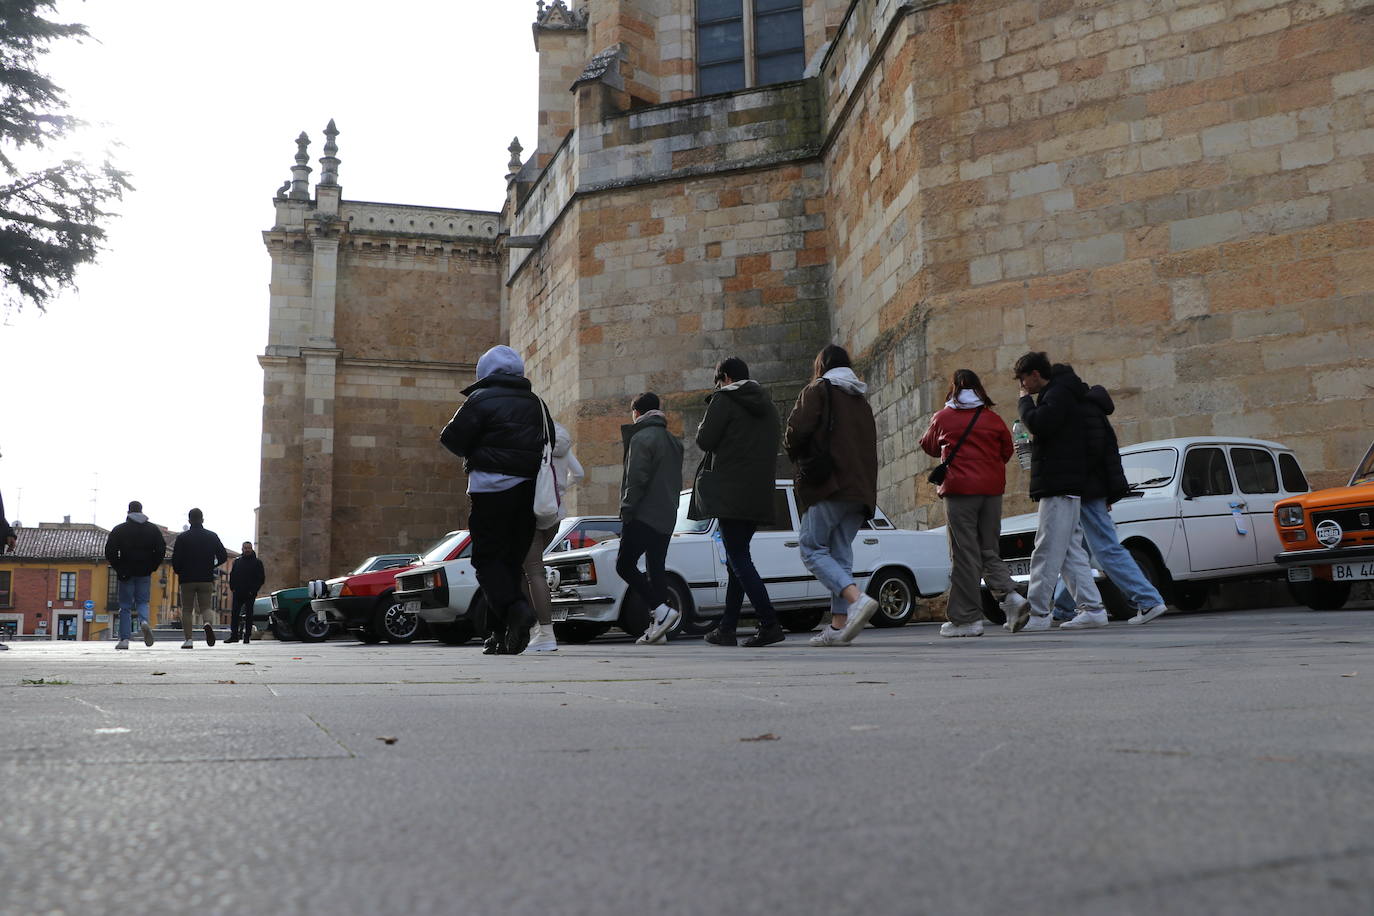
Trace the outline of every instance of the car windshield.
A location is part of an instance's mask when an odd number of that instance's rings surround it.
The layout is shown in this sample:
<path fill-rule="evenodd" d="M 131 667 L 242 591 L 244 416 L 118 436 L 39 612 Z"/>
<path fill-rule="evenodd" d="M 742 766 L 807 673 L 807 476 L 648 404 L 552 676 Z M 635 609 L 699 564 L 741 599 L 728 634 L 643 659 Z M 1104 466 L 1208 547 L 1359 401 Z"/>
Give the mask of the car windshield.
<path fill-rule="evenodd" d="M 1350 484 L 1352 486 L 1374 482 L 1374 445 L 1372 445 L 1352 477 Z"/>
<path fill-rule="evenodd" d="M 432 563 L 445 561 L 457 545 L 469 536 L 465 529 L 448 534 L 423 554 L 421 563 Z"/>
<path fill-rule="evenodd" d="M 711 519 L 693 520 L 688 518 L 692 495 L 692 491 L 688 490 L 681 493 L 674 533 L 678 534 L 685 533 L 702 533 L 708 530 L 711 524 Z"/>
<path fill-rule="evenodd" d="M 1173 480 L 1177 468 L 1178 454 L 1176 450 L 1171 448 L 1165 448 L 1122 454 L 1123 469 L 1128 485 L 1133 489 L 1146 489 L 1164 486 Z"/>
<path fill-rule="evenodd" d="M 369 557 L 348 575 L 356 575 L 377 570 L 407 566 L 413 563 L 417 558 L 413 555 L 378 555 L 380 556 Z"/>

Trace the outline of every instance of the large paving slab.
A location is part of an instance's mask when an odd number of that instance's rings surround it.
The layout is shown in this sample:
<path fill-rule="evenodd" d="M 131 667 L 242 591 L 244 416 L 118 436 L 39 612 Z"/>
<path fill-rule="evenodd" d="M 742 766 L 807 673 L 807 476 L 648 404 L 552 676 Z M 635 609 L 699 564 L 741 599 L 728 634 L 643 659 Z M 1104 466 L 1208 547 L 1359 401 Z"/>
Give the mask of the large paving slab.
<path fill-rule="evenodd" d="M 608 639 L 546 657 L 484 658 L 476 646 L 261 643 L 181 650 L 172 642 L 115 653 L 110 644 L 21 642 L 0 656 L 0 912 L 7 913 L 932 913 L 1374 913 L 1374 613 L 1277 610 L 1167 616 L 1147 627 L 941 640 L 932 624 L 867 633 L 849 649 L 811 649 L 800 636 L 765 650 L 717 648 L 693 639 L 650 648 Z"/>

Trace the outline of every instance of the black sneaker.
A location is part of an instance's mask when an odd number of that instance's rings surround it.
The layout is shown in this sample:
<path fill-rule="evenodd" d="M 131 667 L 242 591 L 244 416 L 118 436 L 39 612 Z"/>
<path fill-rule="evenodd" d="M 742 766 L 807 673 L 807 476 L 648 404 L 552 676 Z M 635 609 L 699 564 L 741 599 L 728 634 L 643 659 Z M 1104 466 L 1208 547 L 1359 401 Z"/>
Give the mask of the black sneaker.
<path fill-rule="evenodd" d="M 239 641 L 239 636 L 232 634 L 227 638 L 223 641 L 227 644 L 230 643 L 235 643 Z"/>
<path fill-rule="evenodd" d="M 216 641 L 214 630 L 210 624 L 205 624 L 204 628 L 207 646 L 214 646 Z"/>
<path fill-rule="evenodd" d="M 505 654 L 516 655 L 521 654 L 529 644 L 530 630 L 537 621 L 535 613 L 525 601 L 519 600 L 509 607 L 507 611 L 507 621 L 505 637 Z"/>
<path fill-rule="evenodd" d="M 712 630 L 705 635 L 704 641 L 712 645 L 725 646 L 738 646 L 738 641 L 734 631 L 722 631 L 719 627 Z"/>
<path fill-rule="evenodd" d="M 485 639 L 482 652 L 485 655 L 492 655 L 505 654 L 503 646 L 498 636 L 493 633 Z"/>
<path fill-rule="evenodd" d="M 744 641 L 743 645 L 747 647 L 761 647 L 779 643 L 785 640 L 785 632 L 779 624 L 765 627 L 760 627 L 757 633 Z"/>

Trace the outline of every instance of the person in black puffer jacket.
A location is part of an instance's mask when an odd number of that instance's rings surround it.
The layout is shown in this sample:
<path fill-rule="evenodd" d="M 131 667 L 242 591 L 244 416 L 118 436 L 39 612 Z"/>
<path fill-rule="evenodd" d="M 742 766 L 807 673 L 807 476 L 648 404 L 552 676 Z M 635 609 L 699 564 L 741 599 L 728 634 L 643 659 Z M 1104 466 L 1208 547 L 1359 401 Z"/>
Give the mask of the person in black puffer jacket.
<path fill-rule="evenodd" d="M 231 635 L 226 641 L 232 643 L 238 641 L 241 635 L 244 645 L 251 642 L 253 627 L 253 605 L 265 581 L 265 567 L 256 554 L 252 542 L 244 541 L 241 554 L 234 562 L 230 570 L 229 582 L 232 598 Z"/>
<path fill-rule="evenodd" d="M 129 503 L 127 518 L 110 532 L 105 548 L 105 555 L 117 577 L 120 637 L 117 649 L 127 649 L 131 628 L 131 615 L 137 610 L 145 645 L 152 646 L 153 640 L 149 619 L 151 574 L 158 569 L 166 555 L 166 542 L 160 529 L 143 514 L 141 502 L 136 500 Z"/>
<path fill-rule="evenodd" d="M 202 510 L 193 507 L 188 513 L 189 528 L 178 535 L 173 546 L 172 565 L 180 580 L 181 613 L 185 638 L 182 649 L 193 648 L 192 636 L 197 609 L 202 620 L 207 646 L 215 645 L 214 625 L 217 621 L 213 609 L 213 581 L 216 569 L 228 560 L 227 552 L 216 533 L 204 527 Z"/>
<path fill-rule="evenodd" d="M 1090 612 L 1086 620 L 1105 622 L 1105 613 L 1084 546 L 1080 517 L 1082 496 L 1088 484 L 1088 461 L 1086 387 L 1069 365 L 1051 365 L 1045 352 L 1030 352 L 1019 358 L 1013 371 L 1022 388 L 1017 411 L 1032 435 L 1030 497 L 1038 502 L 1038 528 L 1031 563 L 1028 604 L 1008 614 L 1006 626 L 1009 631 L 1050 629 L 1054 587 L 1062 574 L 1080 610 Z"/>
<path fill-rule="evenodd" d="M 490 612 L 485 654 L 519 654 L 527 647 L 536 616 L 522 593 L 524 559 L 535 532 L 534 501 L 535 479 L 540 469 L 544 444 L 553 440 L 552 422 L 524 374 L 523 360 L 509 346 L 491 347 L 478 361 L 476 383 L 461 391 L 467 398 L 441 433 L 440 442 L 446 449 L 463 458 L 471 506 L 468 526 L 472 537 L 472 566 Z"/>

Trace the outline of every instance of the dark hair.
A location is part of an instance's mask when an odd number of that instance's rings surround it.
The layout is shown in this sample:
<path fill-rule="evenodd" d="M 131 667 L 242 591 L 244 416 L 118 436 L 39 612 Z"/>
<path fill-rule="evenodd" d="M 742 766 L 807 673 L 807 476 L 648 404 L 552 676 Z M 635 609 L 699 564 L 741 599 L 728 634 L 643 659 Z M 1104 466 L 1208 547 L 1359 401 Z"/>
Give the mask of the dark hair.
<path fill-rule="evenodd" d="M 837 368 L 851 368 L 852 364 L 848 352 L 842 347 L 835 344 L 829 344 L 820 350 L 814 361 L 813 368 L 813 379 L 819 379 L 828 371 Z"/>
<path fill-rule="evenodd" d="M 203 522 L 203 512 L 198 508 L 192 508 L 188 513 L 188 520 L 192 523 L 196 523 Z"/>
<path fill-rule="evenodd" d="M 965 369 L 959 369 L 953 374 L 951 384 L 946 396 L 947 401 L 954 400 L 959 391 L 966 389 L 973 390 L 978 397 L 982 400 L 985 406 L 991 408 L 995 405 L 986 392 L 978 376 L 973 370 Z"/>
<path fill-rule="evenodd" d="M 1043 379 L 1048 380 L 1051 374 L 1051 363 L 1046 353 L 1042 351 L 1038 352 L 1033 351 L 1025 354 L 1016 361 L 1014 368 L 1014 374 L 1018 377 L 1033 371 L 1038 372 Z"/>
<path fill-rule="evenodd" d="M 134 500 L 129 502 L 128 507 L 128 512 L 137 512 L 141 513 L 143 508 L 141 502 L 136 500 Z"/>
<path fill-rule="evenodd" d="M 659 410 L 661 405 L 660 400 L 656 393 L 650 392 L 645 392 L 638 395 L 633 401 L 631 406 L 633 411 L 643 414 L 653 410 Z"/>
<path fill-rule="evenodd" d="M 737 357 L 728 357 L 717 364 L 714 382 L 719 383 L 727 376 L 734 382 L 745 380 L 750 378 L 748 366 L 743 360 Z"/>

